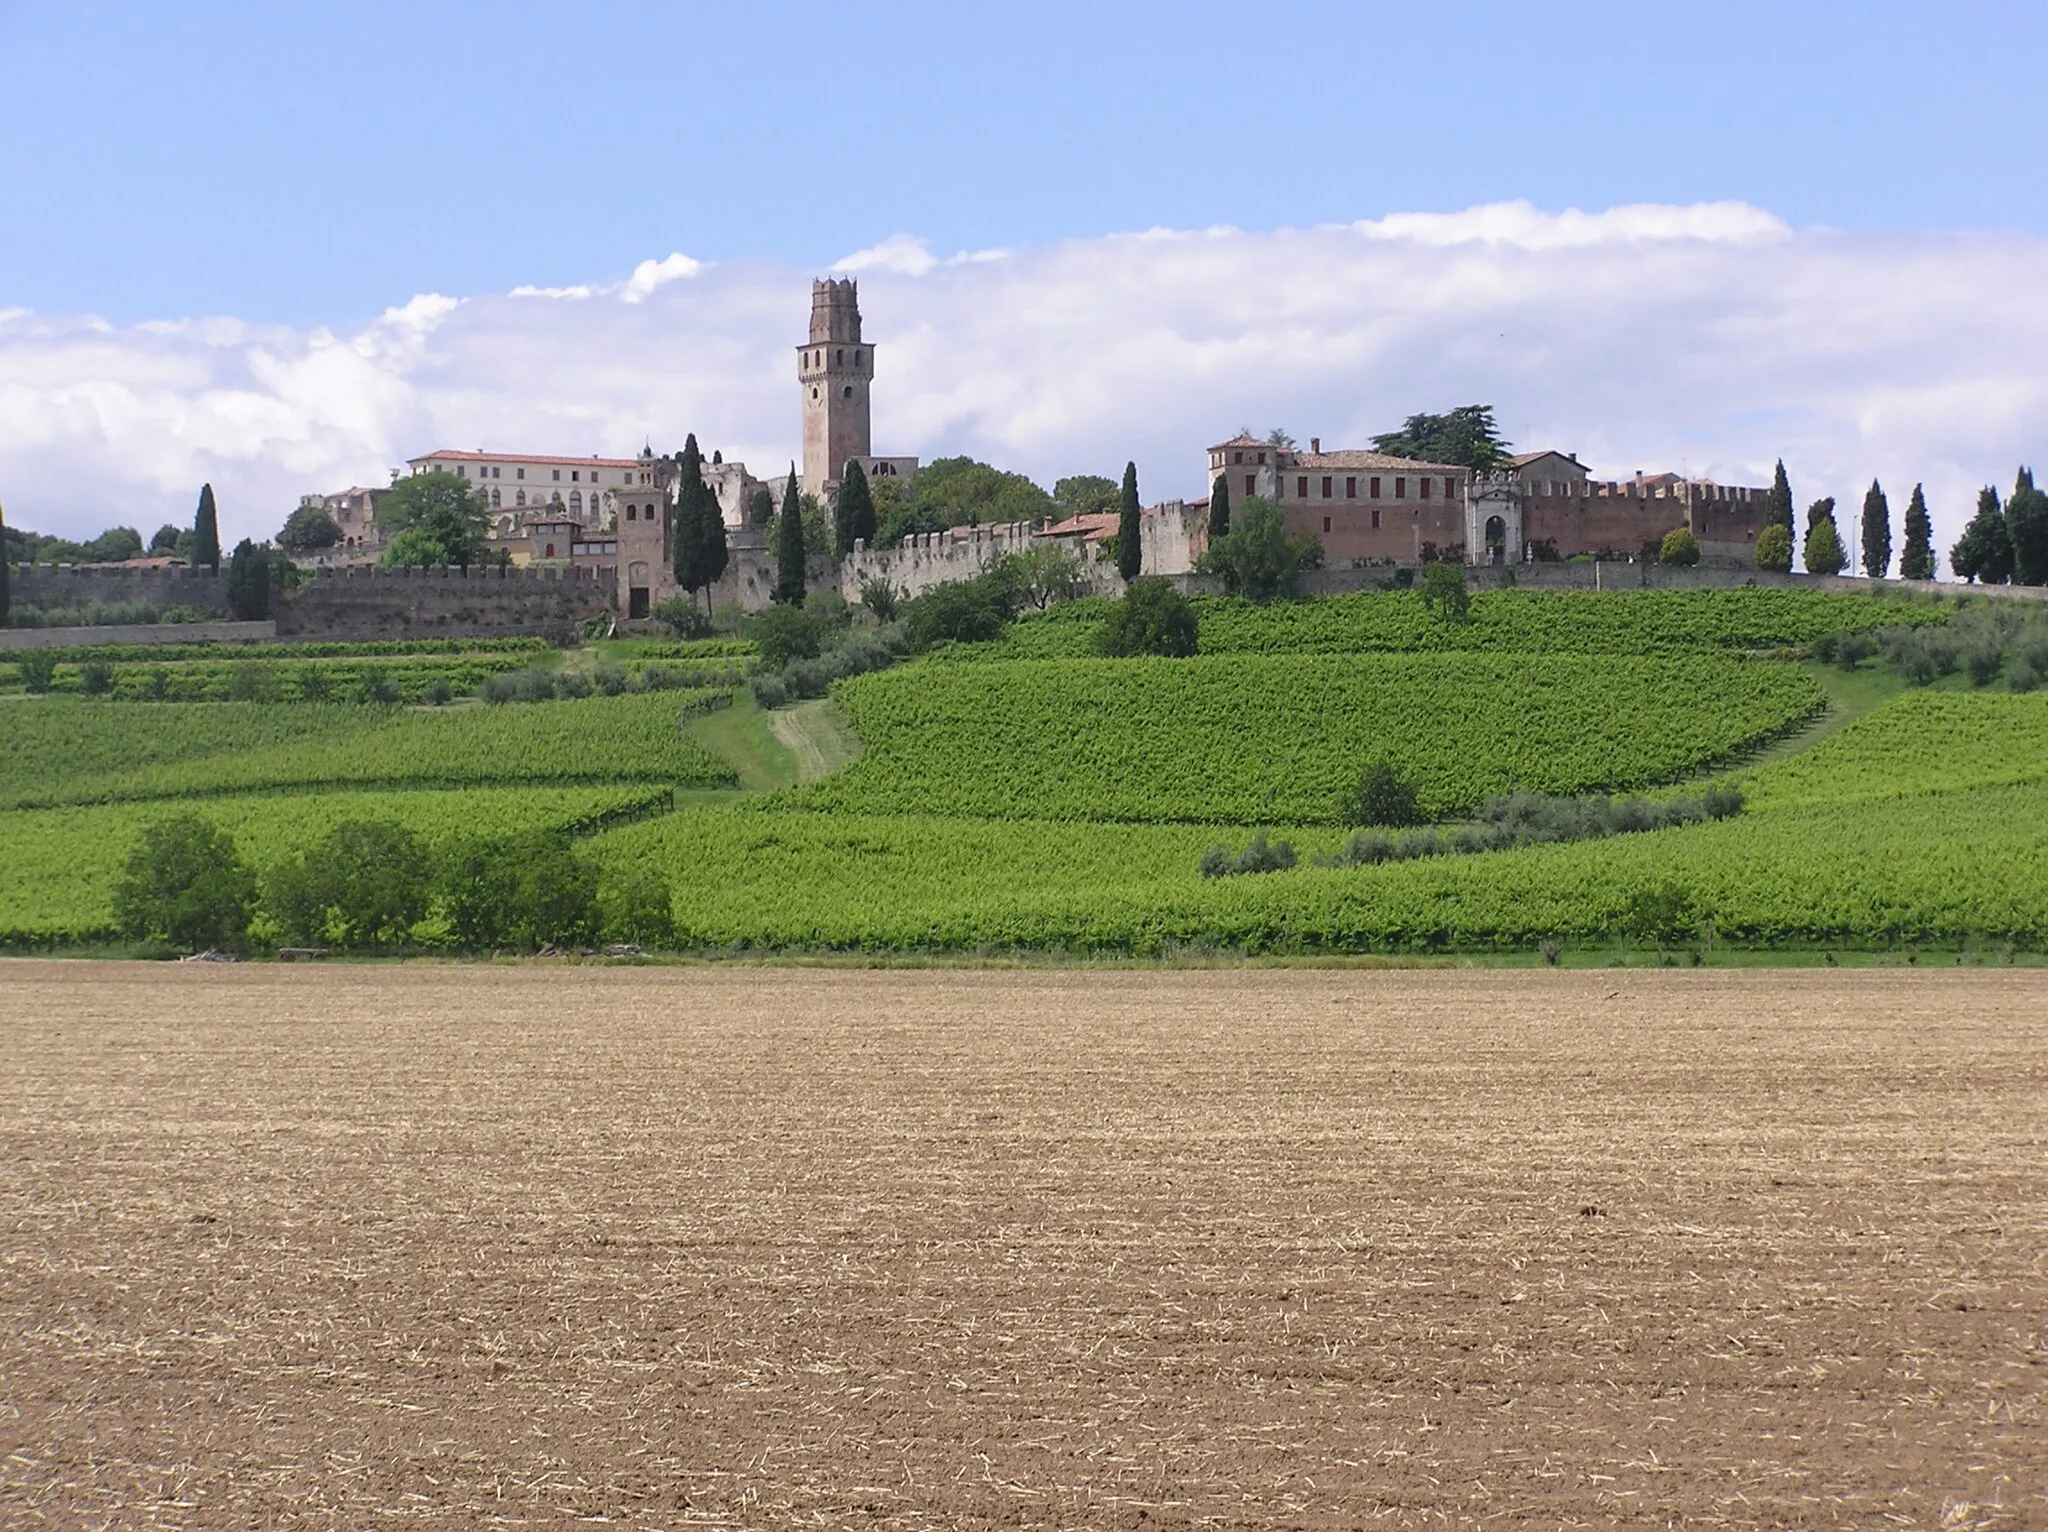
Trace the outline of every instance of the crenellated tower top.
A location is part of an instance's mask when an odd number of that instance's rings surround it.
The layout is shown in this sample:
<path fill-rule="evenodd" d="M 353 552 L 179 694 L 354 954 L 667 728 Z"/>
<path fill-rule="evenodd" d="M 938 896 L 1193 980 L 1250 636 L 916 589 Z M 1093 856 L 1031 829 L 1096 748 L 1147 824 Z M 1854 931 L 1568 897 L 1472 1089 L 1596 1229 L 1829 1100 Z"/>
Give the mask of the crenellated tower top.
<path fill-rule="evenodd" d="M 803 488 L 826 501 L 833 496 L 847 461 L 871 454 L 869 387 L 874 374 L 873 348 L 862 341 L 857 285 L 853 279 L 814 280 L 809 339 L 798 348 L 799 380 L 803 395 Z"/>
<path fill-rule="evenodd" d="M 809 340 L 813 344 L 834 342 L 857 343 L 861 341 L 861 320 L 858 305 L 857 281 L 850 279 L 828 279 L 814 280 Z"/>

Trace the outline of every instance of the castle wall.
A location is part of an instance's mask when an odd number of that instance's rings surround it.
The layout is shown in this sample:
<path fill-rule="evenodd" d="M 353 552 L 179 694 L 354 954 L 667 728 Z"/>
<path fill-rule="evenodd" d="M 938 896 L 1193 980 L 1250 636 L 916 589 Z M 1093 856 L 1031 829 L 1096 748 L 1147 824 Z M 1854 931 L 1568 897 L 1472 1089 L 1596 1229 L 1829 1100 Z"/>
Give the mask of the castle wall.
<path fill-rule="evenodd" d="M 581 578 L 565 569 L 531 567 L 506 569 L 350 569 L 323 571 L 275 602 L 276 631 L 280 637 L 326 639 L 540 636 L 567 641 L 585 618 L 612 611 L 617 584 L 610 571 L 594 571 Z"/>
<path fill-rule="evenodd" d="M 1632 552 L 1678 527 L 1689 527 L 1702 544 L 1703 558 L 1754 565 L 1754 540 L 1766 522 L 1766 490 L 1686 482 L 1674 483 L 1540 481 L 1523 500 L 1525 538 L 1530 542 L 1553 538 L 1562 557 L 1608 550 Z"/>
<path fill-rule="evenodd" d="M 18 565 L 11 568 L 11 601 L 16 607 L 59 608 L 93 605 L 136 604 L 158 607 L 185 606 L 204 612 L 226 615 L 225 559 L 220 573 L 181 567 L 91 567 L 60 565 Z"/>

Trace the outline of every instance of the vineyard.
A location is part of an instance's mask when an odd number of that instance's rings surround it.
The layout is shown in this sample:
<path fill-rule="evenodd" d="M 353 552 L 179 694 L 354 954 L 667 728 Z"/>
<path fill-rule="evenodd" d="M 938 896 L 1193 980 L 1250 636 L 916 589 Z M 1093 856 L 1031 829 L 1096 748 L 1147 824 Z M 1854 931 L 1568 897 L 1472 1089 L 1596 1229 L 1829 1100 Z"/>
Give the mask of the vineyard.
<path fill-rule="evenodd" d="M 867 749 L 844 775 L 797 793 L 804 806 L 868 813 L 905 812 L 1054 820 L 1191 821 L 1238 824 L 1335 822 L 1365 763 L 1387 757 L 1418 783 L 1423 808 L 1434 816 L 1463 811 L 1487 795 L 1519 787 L 1552 792 L 1611 791 L 1665 782 L 1751 749 L 1811 716 L 1825 699 L 1813 681 L 1797 670 L 1711 656 L 1583 659 L 1550 655 L 1220 655 L 1194 659 L 936 664 L 854 678 L 836 691 Z"/>
<path fill-rule="evenodd" d="M 1441 623 L 1406 592 L 1271 605 L 1199 598 L 1201 653 L 1191 660 L 1094 658 L 1101 603 L 1079 602 L 1016 623 L 994 643 L 959 646 L 840 682 L 807 718 L 760 711 L 737 681 L 756 656 L 747 640 L 628 640 L 561 655 L 520 644 L 208 654 L 116 666 L 111 686 L 83 696 L 84 664 L 65 656 L 53 695 L 0 698 L 0 942 L 82 941 L 106 932 L 114 874 L 146 825 L 193 810 L 227 830 L 258 869 L 294 854 L 343 819 L 390 819 L 428 838 L 566 827 L 605 876 L 668 892 L 680 946 L 713 951 L 1417 953 L 1601 948 L 1943 947 L 1995 951 L 2048 946 L 2048 695 L 1950 674 L 1910 679 L 1831 639 L 1942 622 L 1954 603 L 1774 590 L 1479 594 L 1469 624 Z M 1446 836 L 1491 794 L 1740 791 L 1734 817 L 1569 842 L 1388 862 L 1342 858 L 1368 766 L 1392 771 Z M 464 678 L 506 705 L 372 706 L 346 696 L 364 675 Z M 154 670 L 194 677 L 159 701 L 122 701 Z M 1261 828 L 1289 855 L 1255 866 L 1228 861 Z M 350 680 L 300 701 L 312 671 Z M 1203 877 L 1218 855 L 1248 875 Z M 812 728 L 846 742 L 820 751 Z"/>
<path fill-rule="evenodd" d="M 1943 623 L 1953 612 L 1937 603 L 1899 598 L 1759 588 L 1724 590 L 1644 590 L 1600 592 L 1496 591 L 1473 595 L 1469 623 L 1444 624 L 1412 593 L 1359 594 L 1264 606 L 1233 598 L 1196 597 L 1202 653 L 1513 652 L 1531 654 L 1639 654 L 1651 652 L 1762 651 L 1809 645 L 1820 639 L 1888 627 Z M 995 659 L 1087 657 L 1110 603 L 1091 598 L 1029 616 L 994 643 L 966 647 L 961 657 Z"/>

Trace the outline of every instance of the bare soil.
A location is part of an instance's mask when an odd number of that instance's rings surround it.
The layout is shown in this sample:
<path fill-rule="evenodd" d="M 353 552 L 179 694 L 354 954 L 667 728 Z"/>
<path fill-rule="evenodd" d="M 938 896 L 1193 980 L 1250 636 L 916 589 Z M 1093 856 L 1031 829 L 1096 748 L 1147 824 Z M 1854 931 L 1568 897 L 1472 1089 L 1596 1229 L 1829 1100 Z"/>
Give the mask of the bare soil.
<path fill-rule="evenodd" d="M 1788 1526 L 2043 1527 L 2048 1520 L 2048 977 L 2035 972 L 898 972 L 530 967 L 207 968 L 10 961 L 0 971 L 0 1513 L 8 1527 L 559 1525 L 940 1528 Z"/>

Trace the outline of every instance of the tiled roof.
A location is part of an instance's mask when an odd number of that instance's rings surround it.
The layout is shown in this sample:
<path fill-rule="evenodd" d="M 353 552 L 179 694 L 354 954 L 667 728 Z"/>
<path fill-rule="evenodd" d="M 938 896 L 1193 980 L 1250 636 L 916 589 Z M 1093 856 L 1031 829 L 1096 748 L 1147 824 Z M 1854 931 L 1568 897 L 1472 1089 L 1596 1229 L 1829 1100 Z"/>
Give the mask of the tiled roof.
<path fill-rule="evenodd" d="M 1218 450 L 1229 447 L 1247 447 L 1264 448 L 1272 445 L 1266 441 L 1244 433 L 1224 442 L 1213 444 L 1209 450 Z"/>
<path fill-rule="evenodd" d="M 1291 469 L 1309 470 L 1332 469 L 1379 469 L 1385 471 L 1408 471 L 1422 473 L 1461 474 L 1469 471 L 1459 466 L 1426 462 L 1370 451 L 1336 451 L 1334 452 L 1297 454 L 1290 465 Z"/>
<path fill-rule="evenodd" d="M 1044 529 L 1041 536 L 1080 536 L 1087 540 L 1094 540 L 1116 533 L 1120 519 L 1119 513 L 1089 513 L 1075 516 Z"/>
<path fill-rule="evenodd" d="M 487 462 L 629 469 L 642 466 L 641 460 L 566 456 L 545 456 L 504 453 L 491 453 L 443 449 L 407 461 L 420 462 L 441 460 L 471 462 Z"/>
<path fill-rule="evenodd" d="M 1562 458 L 1579 466 L 1570 454 L 1558 449 L 1544 449 L 1513 455 L 1509 460 L 1512 466 L 1519 468 L 1524 467 L 1545 457 L 1554 456 Z"/>

